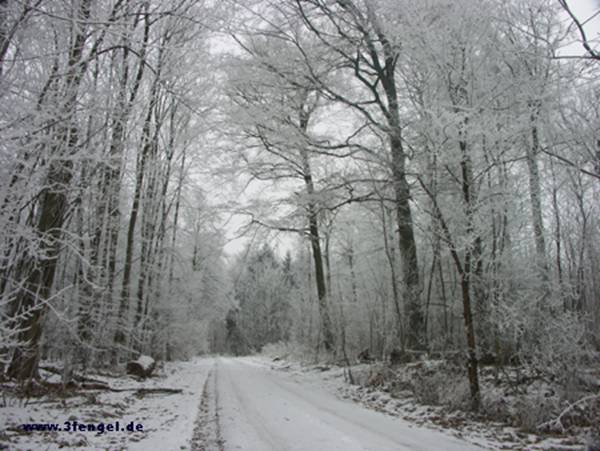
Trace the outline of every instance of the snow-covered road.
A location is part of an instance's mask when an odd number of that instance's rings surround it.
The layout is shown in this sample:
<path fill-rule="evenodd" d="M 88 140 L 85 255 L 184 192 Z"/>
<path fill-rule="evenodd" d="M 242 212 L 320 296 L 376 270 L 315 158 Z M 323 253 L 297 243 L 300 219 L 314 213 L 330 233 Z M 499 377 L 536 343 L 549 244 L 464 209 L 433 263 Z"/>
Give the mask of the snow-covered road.
<path fill-rule="evenodd" d="M 413 426 L 406 422 L 365 408 L 350 401 L 341 400 L 314 381 L 294 377 L 280 371 L 275 371 L 260 361 L 248 359 L 219 358 L 214 369 L 213 395 L 216 402 L 222 447 L 225 451 L 340 450 L 348 451 L 359 450 L 408 450 L 412 451 L 427 450 L 464 451 L 482 449 L 473 445 L 437 431 Z"/>

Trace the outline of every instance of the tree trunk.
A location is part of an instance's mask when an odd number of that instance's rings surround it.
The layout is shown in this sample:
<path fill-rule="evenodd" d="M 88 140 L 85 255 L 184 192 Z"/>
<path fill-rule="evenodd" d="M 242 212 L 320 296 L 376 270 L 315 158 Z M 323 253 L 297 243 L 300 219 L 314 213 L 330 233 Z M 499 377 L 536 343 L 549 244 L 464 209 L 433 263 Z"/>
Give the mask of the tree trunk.
<path fill-rule="evenodd" d="M 123 345 L 125 342 L 125 330 L 127 329 L 129 306 L 129 299 L 131 275 L 133 258 L 133 247 L 135 236 L 135 230 L 140 207 L 143 183 L 147 160 L 153 144 L 152 140 L 151 131 L 152 117 L 156 100 L 158 86 L 159 74 L 157 74 L 151 89 L 150 98 L 150 102 L 143 127 L 141 148 L 136 171 L 136 179 L 132 205 L 129 222 L 128 224 L 122 285 L 117 320 L 117 327 L 114 339 L 116 345 Z M 116 362 L 117 354 L 116 346 L 113 353 L 113 362 Z"/>
<path fill-rule="evenodd" d="M 314 186 L 308 153 L 305 149 L 301 149 L 304 181 L 308 197 L 307 212 L 307 216 L 309 227 L 309 235 L 314 263 L 315 269 L 315 279 L 317 290 L 319 312 L 321 321 L 322 342 L 325 349 L 329 351 L 334 350 L 334 339 L 330 315 L 327 298 L 327 290 L 325 278 L 323 259 L 320 240 L 318 221 L 318 213 L 313 199 L 315 194 Z M 305 134 L 308 127 L 309 114 L 302 110 L 300 113 L 300 128 Z"/>
<path fill-rule="evenodd" d="M 327 294 L 322 253 L 321 249 L 317 215 L 314 204 L 310 203 L 307 207 L 309 227 L 309 234 L 315 270 L 315 279 L 317 290 L 319 312 L 321 320 L 322 336 L 324 348 L 328 351 L 332 350 L 334 346 L 334 341 L 330 316 L 328 305 Z M 314 189 L 310 175 L 305 176 L 307 191 L 311 196 Z"/>
<path fill-rule="evenodd" d="M 354 253 L 353 244 L 350 242 L 347 251 L 348 264 L 349 266 L 351 282 L 352 298 L 355 305 L 359 304 L 358 303 L 358 295 L 356 281 L 356 277 L 354 265 Z"/>
<path fill-rule="evenodd" d="M 562 255 L 562 243 L 561 220 L 559 211 L 558 194 L 559 187 L 556 179 L 556 175 L 553 161 L 550 159 L 552 178 L 552 202 L 554 221 L 554 234 L 555 250 L 556 254 L 555 258 L 556 262 L 557 281 L 561 296 L 563 295 L 563 278 Z M 567 308 L 566 302 L 564 305 L 565 309 Z"/>
<path fill-rule="evenodd" d="M 537 156 L 539 152 L 540 145 L 539 140 L 539 133 L 537 123 L 538 111 L 539 107 L 535 106 L 536 110 L 531 113 L 531 145 L 527 146 L 527 151 L 526 158 L 528 170 L 529 187 L 532 221 L 536 251 L 536 266 L 542 283 L 546 283 L 548 279 L 548 268 L 546 258 L 546 253 L 545 238 L 542 214 L 541 194 L 539 169 L 537 163 Z"/>
<path fill-rule="evenodd" d="M 391 285 L 392 291 L 392 296 L 397 325 L 396 326 L 396 335 L 400 340 L 400 345 L 405 346 L 403 321 L 400 303 L 397 277 L 396 270 L 396 260 L 395 251 L 393 243 L 393 237 L 389 239 L 386 217 L 386 209 L 383 201 L 381 198 L 380 205 L 382 222 L 384 249 L 390 270 Z"/>
<path fill-rule="evenodd" d="M 384 112 L 387 120 L 389 145 L 390 145 L 392 178 L 396 207 L 396 214 L 398 226 L 399 248 L 402 259 L 402 270 L 404 286 L 404 301 L 405 315 L 408 322 L 408 329 L 406 333 L 406 343 L 409 348 L 420 349 L 424 346 L 424 320 L 420 297 L 420 282 L 416 243 L 410 203 L 410 190 L 406 174 L 406 155 L 403 147 L 395 69 L 397 59 L 396 54 L 384 33 L 372 9 L 368 7 L 369 19 L 375 28 L 375 32 L 383 48 L 384 65 L 381 67 L 379 60 L 373 55 L 375 67 L 379 67 L 379 74 L 387 102 L 387 107 Z"/>
<path fill-rule="evenodd" d="M 399 248 L 402 259 L 402 271 L 405 290 L 404 295 L 405 301 L 404 305 L 405 311 L 404 313 L 408 323 L 408 329 L 406 333 L 406 345 L 412 349 L 420 349 L 424 344 L 424 332 L 423 327 L 424 321 L 420 298 L 420 286 L 416 244 L 413 227 L 412 215 L 409 202 L 410 196 L 409 186 L 405 175 L 405 157 L 402 147 L 400 136 L 394 136 L 390 139 L 392 154 L 392 170 L 396 203 L 396 213 L 398 225 Z"/>
<path fill-rule="evenodd" d="M 473 321 L 471 295 L 471 282 L 473 271 L 473 266 L 478 264 L 476 260 L 479 253 L 480 239 L 475 234 L 473 219 L 474 211 L 472 162 L 468 154 L 468 148 L 462 132 L 462 138 L 459 142 L 462 155 L 461 167 L 463 200 L 465 207 L 467 222 L 466 232 L 468 244 L 464 252 L 464 261 L 460 276 L 463 307 L 463 315 L 467 341 L 468 355 L 468 375 L 469 379 L 472 409 L 478 411 L 480 403 L 480 392 L 478 374 L 478 365 L 475 332 Z"/>
<path fill-rule="evenodd" d="M 72 177 L 72 155 L 76 150 L 78 139 L 78 131 L 73 117 L 79 88 L 86 66 L 80 64 L 86 40 L 86 24 L 90 15 L 91 0 L 82 0 L 76 13 L 78 25 L 74 25 L 72 46 L 70 50 L 63 94 L 65 100 L 59 113 L 62 120 L 54 135 L 54 143 L 49 153 L 50 161 L 47 177 L 47 185 L 41 196 L 39 219 L 36 227 L 41 240 L 38 256 L 32 257 L 32 270 L 26 281 L 24 289 L 20 291 L 11 308 L 14 318 L 18 318 L 20 332 L 18 338 L 20 345 L 15 351 L 7 371 L 9 376 L 24 381 L 36 376 L 39 359 L 39 345 L 42 332 L 42 324 L 48 307 L 46 303 L 50 295 L 55 275 L 58 257 L 61 246 L 62 229 L 67 211 L 67 194 Z"/>
<path fill-rule="evenodd" d="M 42 322 L 45 316 L 47 309 L 45 302 L 49 297 L 54 279 L 60 247 L 61 230 L 67 208 L 67 199 L 65 189 L 72 177 L 70 162 L 54 160 L 50 167 L 48 176 L 49 184 L 42 198 L 40 217 L 37 227 L 39 235 L 44 238 L 41 252 L 46 257 L 37 261 L 33 270 L 27 281 L 25 288 L 14 302 L 18 305 L 16 314 L 21 316 L 20 326 L 22 330 L 18 337 L 20 347 L 16 349 L 8 369 L 8 375 L 22 381 L 36 376 L 39 357 L 39 343 L 42 331 Z"/>

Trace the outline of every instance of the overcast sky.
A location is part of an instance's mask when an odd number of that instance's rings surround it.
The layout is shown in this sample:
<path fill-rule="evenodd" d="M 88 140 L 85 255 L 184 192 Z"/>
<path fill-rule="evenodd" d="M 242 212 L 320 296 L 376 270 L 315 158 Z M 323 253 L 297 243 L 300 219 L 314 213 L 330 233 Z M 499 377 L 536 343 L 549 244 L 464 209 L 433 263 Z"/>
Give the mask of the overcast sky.
<path fill-rule="evenodd" d="M 567 2 L 571 9 L 582 23 L 591 18 L 594 14 L 600 10 L 600 0 L 568 0 Z M 585 24 L 585 29 L 589 40 L 597 40 L 600 36 L 600 13 L 586 23 Z M 585 52 L 580 43 L 574 43 L 563 50 L 563 54 L 581 54 Z M 564 20 L 568 20 L 567 16 Z M 600 45 L 595 46 L 600 48 Z"/>

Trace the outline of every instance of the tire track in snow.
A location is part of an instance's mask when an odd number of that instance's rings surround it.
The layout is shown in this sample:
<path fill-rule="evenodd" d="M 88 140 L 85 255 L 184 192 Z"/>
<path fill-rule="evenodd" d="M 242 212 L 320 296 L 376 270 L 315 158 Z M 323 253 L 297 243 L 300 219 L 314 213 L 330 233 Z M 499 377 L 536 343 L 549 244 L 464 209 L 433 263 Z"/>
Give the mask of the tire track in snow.
<path fill-rule="evenodd" d="M 273 430 L 270 430 L 267 426 L 264 415 L 271 413 L 262 411 L 259 406 L 253 404 L 253 398 L 246 392 L 236 379 L 236 373 L 231 371 L 224 370 L 221 377 L 226 388 L 224 395 L 226 395 L 225 403 L 230 409 L 229 413 L 232 414 L 231 407 L 235 408 L 242 415 L 230 422 L 229 427 L 234 425 L 238 431 L 245 431 L 249 438 L 256 433 L 256 438 L 252 438 L 248 445 L 251 450 L 255 446 L 257 437 L 260 442 L 260 449 L 266 451 L 280 451 L 289 449 L 288 444 L 284 441 L 282 437 L 275 435 Z M 245 449 L 244 445 L 240 446 L 239 444 L 230 449 Z M 251 373 L 245 376 L 251 377 Z"/>
<path fill-rule="evenodd" d="M 214 366 L 209 372 L 204 383 L 196 422 L 190 446 L 192 451 L 224 451 L 223 442 L 221 437 L 219 413 L 218 412 L 217 367 L 216 361 Z"/>

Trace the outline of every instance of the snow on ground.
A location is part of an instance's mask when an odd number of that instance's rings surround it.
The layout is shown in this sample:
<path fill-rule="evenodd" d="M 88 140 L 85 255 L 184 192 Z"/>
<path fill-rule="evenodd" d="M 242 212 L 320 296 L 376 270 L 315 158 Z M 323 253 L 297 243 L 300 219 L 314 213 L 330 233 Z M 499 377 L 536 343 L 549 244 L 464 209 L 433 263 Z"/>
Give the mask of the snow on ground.
<path fill-rule="evenodd" d="M 141 382 L 129 377 L 94 377 L 116 388 L 171 388 L 184 390 L 178 394 L 148 393 L 138 396 L 132 391 L 80 390 L 75 396 L 61 397 L 56 394 L 23 401 L 5 394 L 0 400 L 0 449 L 39 450 L 74 449 L 234 451 L 375 450 L 403 451 L 500 449 L 555 450 L 582 449 L 576 443 L 540 438 L 497 423 L 479 422 L 465 414 L 443 412 L 440 407 L 420 404 L 408 395 L 399 397 L 379 390 L 351 385 L 346 382 L 343 368 L 335 367 L 306 366 L 262 357 L 199 359 L 189 362 L 167 363 L 154 377 Z M 62 423 L 74 420 L 84 424 L 119 421 L 122 426 L 132 422 L 143 425 L 143 432 L 107 432 L 100 434 L 89 432 L 23 432 L 22 423 Z"/>
<path fill-rule="evenodd" d="M 26 402 L 13 398 L 0 399 L 0 449 L 39 450 L 54 450 L 66 447 L 70 449 L 151 450 L 178 450 L 189 449 L 203 386 L 213 363 L 211 359 L 199 359 L 188 362 L 166 363 L 156 376 L 141 382 L 129 377 L 115 378 L 93 376 L 107 383 L 113 388 L 165 388 L 182 389 L 182 393 L 171 394 L 159 393 L 149 393 L 138 396 L 132 391 L 112 392 L 101 390 L 81 390 L 77 396 L 60 398 L 56 395 L 33 398 Z M 121 428 L 133 421 L 143 425 L 143 432 L 107 432 L 100 434 L 93 432 L 68 432 L 64 431 L 42 432 L 24 432 L 20 426 L 24 423 L 57 423 L 64 427 L 64 422 L 74 420 L 79 423 L 92 424 L 119 421 Z"/>
<path fill-rule="evenodd" d="M 220 358 L 216 367 L 216 387 L 219 411 L 219 426 L 225 450 L 266 451 L 279 451 L 283 450 L 300 451 L 324 450 L 423 451 L 431 450 L 462 451 L 476 450 L 481 448 L 440 431 L 415 426 L 401 419 L 370 410 L 348 400 L 341 399 L 324 386 L 323 379 L 314 373 L 305 374 L 298 372 L 287 373 L 273 370 L 266 360 L 258 358 Z"/>

